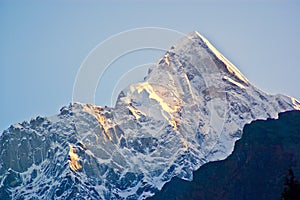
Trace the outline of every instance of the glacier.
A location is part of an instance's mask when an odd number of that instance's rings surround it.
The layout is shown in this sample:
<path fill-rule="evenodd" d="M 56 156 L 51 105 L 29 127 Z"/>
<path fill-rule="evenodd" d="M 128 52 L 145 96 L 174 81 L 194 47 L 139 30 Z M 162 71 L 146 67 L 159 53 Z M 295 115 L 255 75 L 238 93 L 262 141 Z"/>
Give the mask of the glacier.
<path fill-rule="evenodd" d="M 133 84 L 126 88 L 119 94 L 115 107 L 101 107 L 90 104 L 75 102 L 62 108 L 59 114 L 49 117 L 38 117 L 11 126 L 0 135 L 0 196 L 5 199 L 144 199 L 155 194 L 173 177 L 191 181 L 193 177 L 193 172 L 205 163 L 224 159 L 232 153 L 236 141 L 242 137 L 242 130 L 245 124 L 257 119 L 278 118 L 278 113 L 290 110 L 300 110 L 300 103 L 294 98 L 282 95 L 270 95 L 260 90 L 250 83 L 244 75 L 229 61 L 206 39 L 197 32 L 193 32 L 180 40 L 150 69 L 143 82 Z"/>

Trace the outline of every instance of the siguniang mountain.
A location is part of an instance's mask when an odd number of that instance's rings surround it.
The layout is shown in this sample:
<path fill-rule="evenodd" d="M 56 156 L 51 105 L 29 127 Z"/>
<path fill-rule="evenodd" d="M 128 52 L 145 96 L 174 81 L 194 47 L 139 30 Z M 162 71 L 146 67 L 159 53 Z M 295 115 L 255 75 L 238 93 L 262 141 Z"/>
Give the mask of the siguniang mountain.
<path fill-rule="evenodd" d="M 273 118 L 278 118 L 278 113 L 293 110 L 300 110 L 300 104 L 296 99 L 282 95 L 273 95 L 267 94 L 254 86 L 243 76 L 239 70 L 220 53 L 202 36 L 198 32 L 193 32 L 180 40 L 150 69 L 143 82 L 132 84 L 119 94 L 115 107 L 99 107 L 91 104 L 73 103 L 66 107 L 61 108 L 60 113 L 50 117 L 39 117 L 13 125 L 3 132 L 0 137 L 0 199 L 144 199 L 152 196 L 160 191 L 166 183 L 175 177 L 182 180 L 193 181 L 193 172 L 208 162 L 223 160 L 232 154 L 236 141 L 242 138 L 244 126 L 254 120 Z"/>

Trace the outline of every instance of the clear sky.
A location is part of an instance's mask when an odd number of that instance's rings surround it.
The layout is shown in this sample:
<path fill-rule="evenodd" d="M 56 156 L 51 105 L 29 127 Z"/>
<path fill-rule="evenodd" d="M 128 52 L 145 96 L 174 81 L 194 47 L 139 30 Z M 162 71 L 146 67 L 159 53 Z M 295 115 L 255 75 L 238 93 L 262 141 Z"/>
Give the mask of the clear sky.
<path fill-rule="evenodd" d="M 126 1 L 129 3 L 121 3 L 124 1 L 85 1 L 81 0 L 55 1 L 28 1 L 0 0 L 0 124 L 0 133 L 12 124 L 26 120 L 38 115 L 47 116 L 56 114 L 62 106 L 70 104 L 72 97 L 72 90 L 77 71 L 84 59 L 95 46 L 110 36 L 129 29 L 141 27 L 161 27 L 173 29 L 185 33 L 197 31 L 209 39 L 211 43 L 242 71 L 245 76 L 256 86 L 269 93 L 282 93 L 300 99 L 299 80 L 300 69 L 298 59 L 300 55 L 300 5 L 297 1 L 287 0 L 228 1 L 224 0 L 206 1 L 142 1 Z M 117 62 L 113 65 L 136 65 L 156 61 L 164 52 L 156 52 L 146 51 L 142 53 L 131 54 L 121 62 Z M 96 103 L 101 104 L 110 104 L 109 100 L 101 97 L 112 95 L 98 92 Z"/>

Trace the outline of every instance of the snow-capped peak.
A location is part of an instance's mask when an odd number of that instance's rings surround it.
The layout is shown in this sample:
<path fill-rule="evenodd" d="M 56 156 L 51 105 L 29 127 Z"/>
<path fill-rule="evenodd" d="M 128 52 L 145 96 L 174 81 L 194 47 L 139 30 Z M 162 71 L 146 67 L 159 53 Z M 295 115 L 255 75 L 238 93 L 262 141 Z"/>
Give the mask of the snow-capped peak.
<path fill-rule="evenodd" d="M 60 114 L 53 117 L 32 119 L 29 123 L 25 122 L 12 126 L 0 136 L 0 194 L 15 199 L 23 198 L 52 199 L 80 198 L 91 199 L 143 199 L 152 195 L 175 176 L 187 180 L 193 180 L 192 172 L 207 162 L 226 158 L 232 151 L 236 140 L 241 138 L 243 126 L 255 119 L 277 118 L 279 112 L 296 109 L 300 109 L 300 103 L 293 98 L 281 95 L 269 95 L 252 86 L 236 67 L 221 54 L 202 36 L 198 33 L 194 32 L 181 39 L 150 69 L 145 81 L 131 85 L 120 93 L 115 108 L 99 107 L 89 104 L 74 103 L 67 107 L 62 108 Z"/>

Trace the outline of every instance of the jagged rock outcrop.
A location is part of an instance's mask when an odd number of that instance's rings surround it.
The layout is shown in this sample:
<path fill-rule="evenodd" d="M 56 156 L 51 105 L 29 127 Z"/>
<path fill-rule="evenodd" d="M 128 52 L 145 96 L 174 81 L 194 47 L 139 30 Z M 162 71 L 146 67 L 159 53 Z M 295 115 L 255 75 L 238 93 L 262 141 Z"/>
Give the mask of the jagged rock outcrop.
<path fill-rule="evenodd" d="M 176 43 L 155 66 L 151 68 L 144 82 L 133 84 L 121 92 L 114 108 L 96 106 L 88 104 L 74 103 L 67 107 L 62 108 L 60 114 L 52 117 L 40 117 L 14 125 L 4 131 L 0 138 L 0 194 L 15 199 L 75 199 L 143 199 L 152 195 L 161 189 L 163 185 L 174 177 L 178 177 L 185 180 L 192 180 L 194 171 L 207 162 L 224 159 L 231 154 L 235 141 L 241 138 L 244 125 L 256 119 L 277 118 L 279 112 L 296 109 L 300 109 L 300 104 L 293 98 L 281 95 L 269 95 L 254 87 L 239 71 L 236 67 L 225 58 L 202 36 L 196 32 L 188 35 Z"/>

